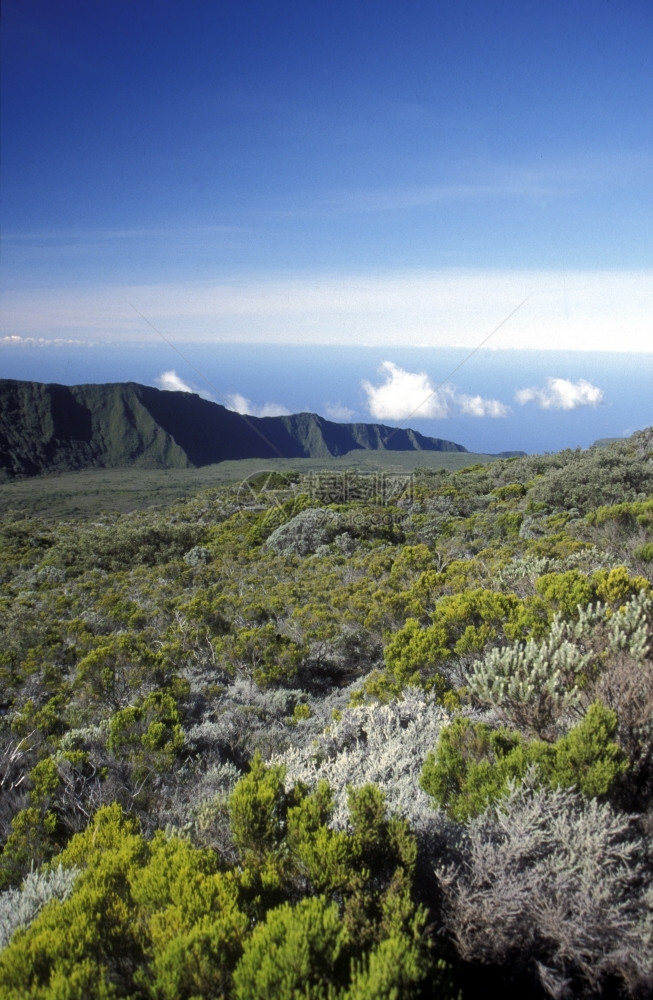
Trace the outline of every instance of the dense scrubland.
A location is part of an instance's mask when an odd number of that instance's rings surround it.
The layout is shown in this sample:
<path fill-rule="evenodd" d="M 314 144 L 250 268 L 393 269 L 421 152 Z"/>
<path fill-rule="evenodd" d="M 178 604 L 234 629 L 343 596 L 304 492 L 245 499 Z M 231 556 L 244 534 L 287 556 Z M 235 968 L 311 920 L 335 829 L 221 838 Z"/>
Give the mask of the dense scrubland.
<path fill-rule="evenodd" d="M 458 470 L 419 470 L 413 475 L 265 473 L 245 485 L 211 489 L 167 507 L 65 520 L 10 511 L 0 522 L 0 671 L 4 713 L 0 721 L 0 995 L 9 998 L 326 998 L 471 998 L 493 987 L 510 997 L 648 997 L 653 986 L 653 429 L 605 447 L 512 459 Z"/>

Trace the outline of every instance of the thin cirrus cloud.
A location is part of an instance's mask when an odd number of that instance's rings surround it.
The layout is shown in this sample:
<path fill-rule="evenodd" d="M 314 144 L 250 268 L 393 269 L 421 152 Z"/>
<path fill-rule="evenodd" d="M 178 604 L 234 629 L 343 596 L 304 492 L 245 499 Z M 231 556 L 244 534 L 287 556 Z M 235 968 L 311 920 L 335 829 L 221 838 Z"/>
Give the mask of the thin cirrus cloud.
<path fill-rule="evenodd" d="M 533 402 L 541 409 L 564 410 L 570 410 L 585 406 L 598 406 L 604 399 L 604 391 L 585 379 L 580 379 L 574 382 L 565 378 L 547 377 L 546 386 L 541 388 L 531 387 L 518 390 L 515 394 L 515 400 L 522 405 Z"/>
<path fill-rule="evenodd" d="M 362 380 L 361 385 L 367 397 L 367 406 L 372 417 L 381 420 L 426 419 L 445 419 L 456 412 L 475 417 L 506 417 L 510 410 L 498 400 L 458 393 L 454 387 L 446 386 L 434 387 L 426 372 L 408 372 L 390 361 L 383 361 L 378 371 L 385 376 L 385 381 L 376 387 L 367 380 Z"/>
<path fill-rule="evenodd" d="M 343 344 L 352 342 L 372 346 L 477 346 L 491 335 L 490 347 L 516 349 L 651 352 L 650 316 L 653 305 L 653 270 L 622 272 L 606 271 L 587 272 L 451 270 L 402 272 L 293 274 L 289 278 L 270 273 L 225 276 L 223 280 L 195 281 L 127 286 L 109 284 L 80 288 L 64 286 L 8 290 L 3 299 L 4 326 L 22 338 L 89 338 L 98 343 L 140 342 L 153 336 L 149 323 L 177 343 L 233 342 Z"/>

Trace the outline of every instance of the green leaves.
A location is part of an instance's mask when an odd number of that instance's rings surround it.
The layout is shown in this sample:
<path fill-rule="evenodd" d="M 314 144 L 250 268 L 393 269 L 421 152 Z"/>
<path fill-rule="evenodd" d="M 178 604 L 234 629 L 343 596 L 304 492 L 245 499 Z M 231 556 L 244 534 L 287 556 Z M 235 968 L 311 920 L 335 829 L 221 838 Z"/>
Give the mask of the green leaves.
<path fill-rule="evenodd" d="M 286 903 L 268 913 L 265 921 L 256 928 L 245 946 L 243 956 L 234 973 L 235 997 L 239 1000 L 259 1000 L 264 997 L 274 1000 L 296 1000 L 308 996 L 317 1000 L 332 1000 L 335 996 L 333 988 L 343 975 L 342 964 L 343 953 L 348 940 L 348 933 L 342 923 L 337 904 L 328 902 L 322 895 L 300 901 L 295 907 Z"/>
<path fill-rule="evenodd" d="M 436 750 L 427 756 L 420 779 L 421 787 L 455 820 L 462 822 L 480 813 L 492 802 L 505 796 L 512 786 L 521 784 L 529 768 L 533 768 L 538 783 L 552 788 L 563 787 L 575 788 L 590 797 L 606 796 L 629 765 L 626 757 L 614 740 L 617 723 L 616 714 L 599 703 L 594 703 L 581 723 L 554 744 L 537 741 L 527 742 L 519 732 L 503 728 L 493 729 L 486 724 L 458 717 L 442 733 Z"/>
<path fill-rule="evenodd" d="M 258 751 L 252 761 L 250 772 L 236 786 L 229 799 L 229 815 L 232 834 L 243 864 L 254 873 L 260 873 L 265 868 L 279 868 L 283 867 L 285 821 L 287 809 L 292 800 L 286 796 L 283 782 L 284 772 L 282 767 L 266 768 Z"/>
<path fill-rule="evenodd" d="M 231 671 L 255 681 L 259 687 L 265 687 L 275 684 L 291 684 L 307 652 L 303 646 L 287 636 L 281 634 L 275 624 L 269 622 L 258 626 L 240 628 L 232 635 L 225 636 L 217 642 L 217 647 Z"/>
<path fill-rule="evenodd" d="M 68 899 L 45 907 L 27 930 L 15 936 L 0 957 L 0 993 L 12 1000 L 35 994 L 47 1000 L 66 998 L 142 996 L 172 1000 L 225 995 L 248 928 L 248 918 L 239 906 L 239 880 L 218 872 L 215 855 L 194 849 L 185 841 L 158 836 L 148 843 L 115 806 L 101 810 L 88 830 L 74 838 L 61 856 L 62 863 L 83 868 Z"/>
<path fill-rule="evenodd" d="M 442 625 L 434 625 L 423 629 L 416 620 L 411 618 L 406 623 L 403 628 L 394 633 L 384 651 L 386 665 L 400 692 L 404 687 L 423 685 L 428 689 L 435 687 L 438 693 L 442 694 L 446 688 L 446 682 L 443 676 L 437 672 L 437 664 L 446 659 L 450 654 L 447 631 Z"/>
<path fill-rule="evenodd" d="M 159 771 L 168 769 L 184 744 L 184 735 L 180 722 L 180 716 L 174 698 L 164 691 L 154 691 L 141 700 L 139 704 L 122 709 L 113 716 L 109 724 L 108 748 L 117 755 L 132 762 L 144 777 L 150 770 Z"/>
<path fill-rule="evenodd" d="M 57 860 L 66 868 L 80 869 L 71 895 L 42 909 L 28 928 L 16 934 L 0 957 L 0 992 L 11 1000 L 34 994 L 44 999 L 133 996 L 180 1000 L 218 996 L 242 998 L 314 996 L 341 1000 L 370 996 L 378 987 L 381 996 L 413 995 L 429 973 L 428 949 L 422 936 L 427 914 L 410 899 L 416 845 L 404 822 L 387 816 L 382 794 L 372 786 L 350 791 L 351 833 L 328 828 L 333 799 L 326 783 L 310 795 L 300 786 L 285 791 L 282 768 L 266 768 L 256 756 L 250 774 L 239 782 L 229 800 L 229 813 L 241 863 L 240 869 L 221 872 L 217 855 L 160 833 L 147 841 L 116 805 L 100 810 L 87 830 L 73 838 Z M 50 788 L 49 768 L 40 768 L 38 781 Z"/>
<path fill-rule="evenodd" d="M 169 508 L 71 522 L 4 517 L 0 527 L 0 680 L 3 689 L 0 755 L 0 884 L 17 886 L 33 865 L 62 863 L 84 871 L 71 897 L 35 912 L 0 958 L 0 987 L 8 996 L 176 998 L 233 997 L 235 969 L 244 995 L 319 996 L 343 1000 L 457 995 L 424 939 L 439 941 L 439 899 L 430 880 L 434 867 L 467 841 L 493 801 L 499 826 L 515 784 L 524 798 L 571 787 L 646 816 L 651 807 L 653 690 L 650 558 L 651 500 L 641 498 L 650 474 L 650 434 L 622 447 L 628 459 L 575 453 L 520 458 L 454 473 L 421 471 L 400 509 L 384 505 L 381 496 L 338 503 L 307 493 L 307 479 L 282 492 L 270 489 L 267 477 L 244 510 L 240 488 L 213 489 Z M 422 787 L 464 830 L 454 842 L 451 826 L 428 810 L 416 786 L 422 769 Z M 521 904 L 510 900 L 510 875 L 499 874 L 495 891 L 519 925 Z M 581 504 L 575 511 L 557 503 L 573 493 Z M 154 832 L 160 827 L 183 832 L 183 841 Z M 402 813 L 390 816 L 380 787 Z M 227 794 L 249 762 L 252 770 Z M 505 979 L 516 972 L 507 957 Z M 427 916 L 418 898 L 434 906 Z"/>
<path fill-rule="evenodd" d="M 594 703 L 588 710 L 582 722 L 554 744 L 550 752 L 536 744 L 533 754 L 545 780 L 552 787 L 575 787 L 588 797 L 601 797 L 607 795 L 617 780 L 628 769 L 628 762 L 623 752 L 614 740 L 617 727 L 617 714 L 600 703 Z"/>

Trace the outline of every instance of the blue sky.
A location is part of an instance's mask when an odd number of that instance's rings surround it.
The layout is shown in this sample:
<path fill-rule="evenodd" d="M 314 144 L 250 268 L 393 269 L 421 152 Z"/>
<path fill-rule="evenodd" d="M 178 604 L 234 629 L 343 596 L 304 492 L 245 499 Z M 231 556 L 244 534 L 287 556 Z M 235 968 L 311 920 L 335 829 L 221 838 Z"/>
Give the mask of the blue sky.
<path fill-rule="evenodd" d="M 282 0 L 190 1 L 183 5 L 162 0 L 4 0 L 2 23 L 2 319 L 0 363 L 13 371 L 23 348 L 30 347 L 29 370 L 49 349 L 162 343 L 140 313 L 178 347 L 273 344 L 366 346 L 383 351 L 382 362 L 418 377 L 398 362 L 399 347 L 474 349 L 519 306 L 487 343 L 487 349 L 653 352 L 653 5 L 647 0 L 546 0 L 516 3 L 457 0 Z M 552 368 L 537 386 L 543 394 L 550 379 L 568 378 L 578 407 L 598 405 L 574 378 Z M 375 367 L 367 375 L 368 384 L 399 389 L 397 371 Z M 418 382 L 404 382 L 403 390 L 420 392 Z"/>

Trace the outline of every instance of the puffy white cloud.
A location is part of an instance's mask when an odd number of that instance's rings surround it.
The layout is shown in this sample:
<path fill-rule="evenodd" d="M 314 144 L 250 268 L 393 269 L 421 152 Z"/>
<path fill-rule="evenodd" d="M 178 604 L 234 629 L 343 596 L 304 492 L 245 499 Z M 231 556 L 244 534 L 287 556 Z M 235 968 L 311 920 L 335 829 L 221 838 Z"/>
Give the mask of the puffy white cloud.
<path fill-rule="evenodd" d="M 190 393 L 196 392 L 191 386 L 180 378 L 174 370 L 170 370 L 162 373 L 153 380 L 158 385 L 160 389 L 167 391 L 180 391 Z"/>
<path fill-rule="evenodd" d="M 368 409 L 372 417 L 380 420 L 443 419 L 457 411 L 463 415 L 494 418 L 507 416 L 510 409 L 497 399 L 487 399 L 479 395 L 472 396 L 460 393 L 452 386 L 434 387 L 428 375 L 424 372 L 414 373 L 408 372 L 389 361 L 383 361 L 379 370 L 387 376 L 382 385 L 376 387 L 364 379 L 361 384 L 367 396 Z"/>
<path fill-rule="evenodd" d="M 541 409 L 553 409 L 570 410 L 582 406 L 597 406 L 603 401 L 604 395 L 603 390 L 584 379 L 580 379 L 575 382 L 564 378 L 548 377 L 544 388 L 530 387 L 518 390 L 515 394 L 516 401 L 523 405 L 530 402 L 535 402 Z"/>
<path fill-rule="evenodd" d="M 236 392 L 227 395 L 225 399 L 225 404 L 227 408 L 240 414 L 261 417 L 286 415 L 291 412 L 283 405 L 272 402 L 267 402 L 259 407 L 255 406 L 251 401 L 240 393 Z"/>
<path fill-rule="evenodd" d="M 280 404 L 273 402 L 266 402 L 256 410 L 256 415 L 262 417 L 288 415 L 291 411 L 282 404 Z"/>
<path fill-rule="evenodd" d="M 175 370 L 168 370 L 155 377 L 154 381 L 159 388 L 166 391 L 178 391 L 195 394 L 207 400 L 214 401 L 214 398 L 209 391 L 199 389 L 186 382 L 177 374 Z"/>
<path fill-rule="evenodd" d="M 483 397 L 479 395 L 471 396 L 463 394 L 456 394 L 455 398 L 462 414 L 478 417 L 502 418 L 507 416 L 511 409 L 498 400 Z"/>
<path fill-rule="evenodd" d="M 349 421 L 355 416 L 355 411 L 352 409 L 339 403 L 332 403 L 328 402 L 324 404 L 324 411 L 327 418 L 337 421 Z"/>
<path fill-rule="evenodd" d="M 367 396 L 367 404 L 371 416 L 379 420 L 393 420 L 437 418 L 447 417 L 449 413 L 447 395 L 434 387 L 426 373 L 409 373 L 388 360 L 380 364 L 379 371 L 387 376 L 385 382 L 379 386 L 373 386 L 367 379 L 361 382 L 362 387 Z"/>
<path fill-rule="evenodd" d="M 240 393 L 229 393 L 224 400 L 224 405 L 229 409 L 238 413 L 243 414 L 252 415 L 254 408 L 250 400 L 249 400 Z"/>

